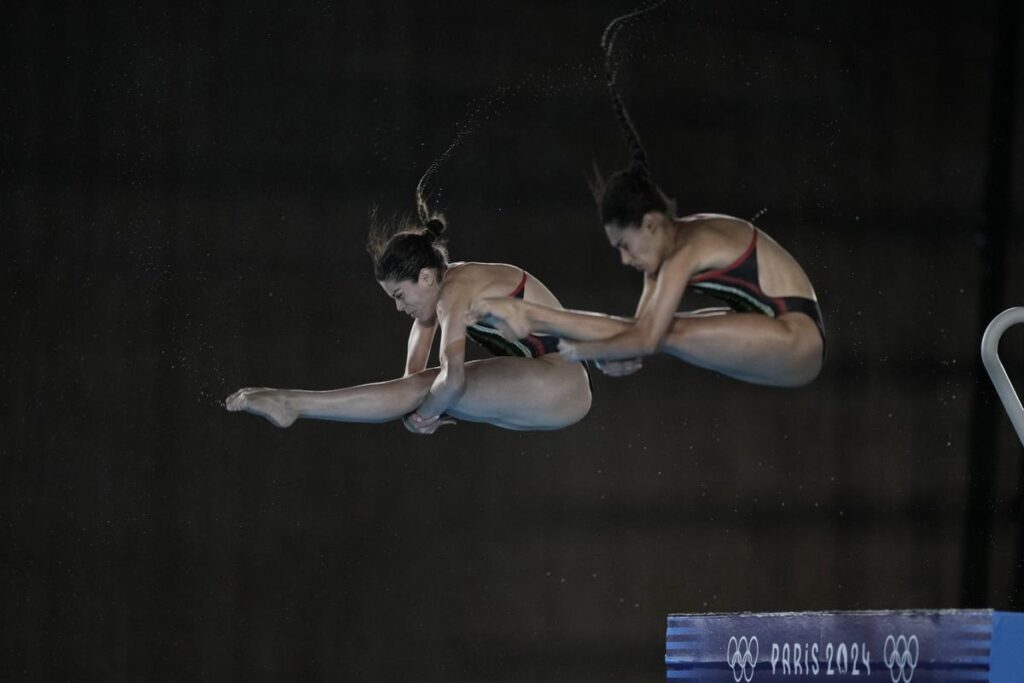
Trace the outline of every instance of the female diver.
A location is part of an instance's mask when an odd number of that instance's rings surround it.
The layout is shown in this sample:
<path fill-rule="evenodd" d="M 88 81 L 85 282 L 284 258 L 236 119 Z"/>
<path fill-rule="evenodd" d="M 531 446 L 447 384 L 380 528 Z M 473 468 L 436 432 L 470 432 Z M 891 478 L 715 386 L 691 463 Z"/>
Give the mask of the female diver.
<path fill-rule="evenodd" d="M 513 338 L 532 332 L 561 337 L 560 354 L 568 360 L 594 360 L 607 375 L 620 376 L 638 371 L 641 357 L 662 351 L 695 365 L 750 383 L 794 387 L 810 382 L 820 373 L 825 346 L 822 316 L 811 282 L 797 261 L 774 240 L 747 221 L 719 214 L 697 214 L 677 218 L 675 204 L 650 180 L 646 154 L 616 88 L 610 47 L 623 21 L 646 11 L 649 7 L 611 22 L 601 42 L 606 52 L 607 82 L 616 114 L 633 155 L 630 165 L 604 181 L 598 176 L 593 187 L 602 225 L 611 246 L 619 251 L 622 263 L 645 273 L 642 293 L 633 319 L 547 307 L 531 301 L 483 299 L 472 308 L 469 321 L 483 320 Z M 703 292 L 726 302 L 728 307 L 686 313 L 676 311 L 687 288 Z"/>
<path fill-rule="evenodd" d="M 368 245 L 373 260 L 375 277 L 387 295 L 395 300 L 397 310 L 413 317 L 403 378 L 327 391 L 244 388 L 225 400 L 228 411 L 246 411 L 265 417 L 277 426 L 288 427 L 299 417 L 352 422 L 376 423 L 399 419 L 414 433 L 431 434 L 455 418 L 516 430 L 550 430 L 565 427 L 583 419 L 591 406 L 590 382 L 583 364 L 569 361 L 557 353 L 557 338 L 527 334 L 510 342 L 485 323 L 467 324 L 467 312 L 480 298 L 507 296 L 556 311 L 561 304 L 539 280 L 512 265 L 468 262 L 450 263 L 442 234 L 446 226 L 439 216 L 428 214 L 425 203 L 418 197 L 420 224 L 390 235 L 375 224 Z M 466 337 L 482 345 L 497 357 L 465 362 Z M 440 367 L 426 368 L 436 330 L 440 329 Z"/>

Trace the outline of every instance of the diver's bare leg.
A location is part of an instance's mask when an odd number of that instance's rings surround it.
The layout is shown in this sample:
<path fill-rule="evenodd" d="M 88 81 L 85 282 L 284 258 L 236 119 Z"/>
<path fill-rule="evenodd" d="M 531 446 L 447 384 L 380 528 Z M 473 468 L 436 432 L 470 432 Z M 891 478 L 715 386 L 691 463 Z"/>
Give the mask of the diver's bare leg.
<path fill-rule="evenodd" d="M 712 370 L 746 382 L 777 386 L 799 386 L 811 381 L 820 373 L 823 357 L 823 340 L 814 322 L 804 314 L 791 312 L 775 318 L 756 313 L 731 313 L 723 315 L 705 316 L 678 316 L 659 349 L 694 365 Z"/>
<path fill-rule="evenodd" d="M 556 429 L 574 423 L 583 417 L 590 408 L 590 391 L 582 365 L 566 362 L 556 355 L 536 359 L 502 357 L 473 361 L 466 364 L 466 386 L 461 398 L 446 412 L 454 417 L 470 421 L 487 422 L 510 429 Z M 299 417 L 348 422 L 378 423 L 399 419 L 412 412 L 424 401 L 438 371 L 433 368 L 400 379 L 333 390 L 319 391 L 256 388 L 239 390 L 226 400 L 226 407 L 232 411 L 246 411 L 265 417 L 277 426 L 288 427 Z"/>

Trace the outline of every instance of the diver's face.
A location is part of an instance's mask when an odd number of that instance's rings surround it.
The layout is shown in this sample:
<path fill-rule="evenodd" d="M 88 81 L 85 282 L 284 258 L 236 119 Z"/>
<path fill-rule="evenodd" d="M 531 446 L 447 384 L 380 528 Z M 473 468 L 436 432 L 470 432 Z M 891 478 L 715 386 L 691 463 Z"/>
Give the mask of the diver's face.
<path fill-rule="evenodd" d="M 378 282 L 384 290 L 395 302 L 397 310 L 406 314 L 423 323 L 432 323 L 436 316 L 436 308 L 440 287 L 439 279 L 434 269 L 425 268 L 420 270 L 419 277 L 415 280 L 394 280 L 390 279 Z"/>
<path fill-rule="evenodd" d="M 660 235 L 653 222 L 645 220 L 642 225 L 624 228 L 615 224 L 608 224 L 604 226 L 607 238 L 612 246 L 619 252 L 622 264 L 647 273 L 655 273 L 659 270 L 661 263 L 661 248 Z"/>

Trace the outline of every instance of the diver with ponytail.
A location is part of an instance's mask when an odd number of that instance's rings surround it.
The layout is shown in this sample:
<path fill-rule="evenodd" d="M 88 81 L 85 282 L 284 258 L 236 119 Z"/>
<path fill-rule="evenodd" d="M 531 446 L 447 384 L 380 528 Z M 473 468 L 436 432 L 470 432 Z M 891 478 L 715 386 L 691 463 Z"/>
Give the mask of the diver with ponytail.
<path fill-rule="evenodd" d="M 418 185 L 416 194 L 417 222 L 399 221 L 397 225 L 386 225 L 372 210 L 367 247 L 373 263 L 374 277 L 387 295 L 395 301 L 396 310 L 412 317 L 403 377 L 387 381 L 324 391 L 253 388 L 241 389 L 226 399 L 227 410 L 258 414 L 280 427 L 287 427 L 300 417 L 349 422 L 377 423 L 400 419 L 411 433 L 430 434 L 457 419 L 487 423 L 511 430 L 550 430 L 569 426 L 586 416 L 591 404 L 589 378 L 584 364 L 568 361 L 557 352 L 557 338 L 529 333 L 509 341 L 487 323 L 466 324 L 470 307 L 482 298 L 505 296 L 554 310 L 561 307 L 554 295 L 538 280 L 519 267 L 495 263 L 449 262 L 444 217 L 429 210 L 424 191 L 426 178 L 437 168 L 433 163 Z M 466 362 L 466 338 L 482 345 L 496 357 Z M 440 329 L 439 367 L 427 368 L 433 340 Z"/>
<path fill-rule="evenodd" d="M 619 252 L 622 264 L 643 271 L 643 291 L 632 319 L 598 313 L 558 310 L 506 298 L 481 300 L 471 309 L 471 319 L 486 321 L 511 338 L 533 332 L 561 337 L 560 352 L 567 360 L 594 360 L 607 375 L 624 376 L 640 370 L 643 356 L 661 352 L 742 381 L 777 386 L 798 386 L 812 381 L 819 373 L 824 359 L 825 335 L 821 311 L 809 278 L 794 257 L 751 222 L 720 214 L 677 215 L 676 204 L 651 180 L 647 154 L 617 88 L 614 40 L 628 22 L 663 3 L 656 1 L 610 22 L 602 37 L 608 93 L 631 155 L 628 166 L 605 179 L 598 172 L 592 184 L 600 220 L 611 246 Z M 724 301 L 725 307 L 688 312 L 677 311 L 686 290 L 697 290 Z"/>

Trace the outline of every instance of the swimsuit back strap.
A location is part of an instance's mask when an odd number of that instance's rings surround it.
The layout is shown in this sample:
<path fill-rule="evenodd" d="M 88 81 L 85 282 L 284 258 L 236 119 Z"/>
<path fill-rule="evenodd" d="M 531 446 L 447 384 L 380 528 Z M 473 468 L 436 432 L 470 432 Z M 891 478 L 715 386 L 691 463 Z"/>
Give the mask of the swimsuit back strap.
<path fill-rule="evenodd" d="M 527 274 L 523 270 L 521 279 L 517 287 L 509 294 L 506 296 L 518 298 L 523 298 L 526 283 L 527 279 Z"/>
<path fill-rule="evenodd" d="M 700 282 L 706 280 L 710 280 L 720 276 L 725 275 L 735 270 L 744 264 L 751 256 L 756 254 L 756 249 L 758 230 L 755 228 L 752 235 L 752 239 L 742 254 L 738 257 L 730 264 L 722 268 L 709 270 L 701 273 L 691 278 L 690 282 Z M 756 256 L 753 261 L 754 272 L 756 275 Z"/>

